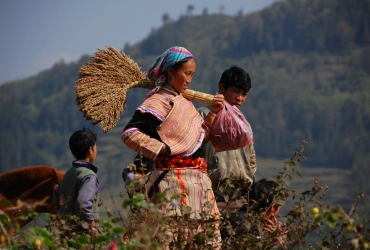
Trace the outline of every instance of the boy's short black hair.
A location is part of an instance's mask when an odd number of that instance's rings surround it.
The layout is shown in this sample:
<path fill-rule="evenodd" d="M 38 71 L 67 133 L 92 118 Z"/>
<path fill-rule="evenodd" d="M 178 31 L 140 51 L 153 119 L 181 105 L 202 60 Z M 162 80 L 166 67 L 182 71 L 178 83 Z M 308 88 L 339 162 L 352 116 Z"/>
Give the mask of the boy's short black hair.
<path fill-rule="evenodd" d="M 233 86 L 238 89 L 240 89 L 248 93 L 251 88 L 251 79 L 248 73 L 240 67 L 235 65 L 224 71 L 218 84 L 223 83 L 225 89 L 226 91 L 229 87 Z"/>
<path fill-rule="evenodd" d="M 251 192 L 249 194 L 249 198 L 255 202 L 257 202 L 253 207 L 258 210 L 259 209 L 268 208 L 274 200 L 274 192 L 278 185 L 275 181 L 269 180 L 267 180 L 264 178 L 252 184 Z"/>
<path fill-rule="evenodd" d="M 76 159 L 77 160 L 85 159 L 87 156 L 89 149 L 95 145 L 97 140 L 97 134 L 91 131 L 90 129 L 83 127 L 83 129 L 77 131 L 72 134 L 69 140 L 69 145 L 71 152 Z"/>

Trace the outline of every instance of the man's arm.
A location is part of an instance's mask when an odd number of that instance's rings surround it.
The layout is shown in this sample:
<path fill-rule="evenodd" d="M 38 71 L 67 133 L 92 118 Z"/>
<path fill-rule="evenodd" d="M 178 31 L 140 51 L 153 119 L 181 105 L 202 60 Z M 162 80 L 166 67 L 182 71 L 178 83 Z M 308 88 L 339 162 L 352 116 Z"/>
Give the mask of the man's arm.
<path fill-rule="evenodd" d="M 255 148 L 254 150 L 254 145 L 252 145 L 254 144 L 250 145 L 251 152 L 250 161 L 250 166 L 253 172 L 254 173 L 255 173 L 257 169 L 256 157 Z"/>

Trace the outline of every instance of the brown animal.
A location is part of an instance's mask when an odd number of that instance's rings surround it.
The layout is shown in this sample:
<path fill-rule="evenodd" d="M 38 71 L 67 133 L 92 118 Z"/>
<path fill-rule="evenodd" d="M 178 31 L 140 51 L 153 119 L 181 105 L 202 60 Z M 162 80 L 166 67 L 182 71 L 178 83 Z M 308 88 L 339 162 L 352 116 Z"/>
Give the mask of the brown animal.
<path fill-rule="evenodd" d="M 0 204 L 0 213 L 4 213 L 11 219 L 15 218 L 27 212 L 27 210 L 31 208 L 38 213 L 49 213 L 56 214 L 56 207 L 54 203 L 54 190 L 61 182 L 65 174 L 65 172 L 57 170 L 48 166 L 31 166 L 18 169 L 0 174 L 0 200 L 7 200 L 13 204 L 9 205 Z M 20 227 L 22 227 L 32 220 L 32 217 L 28 220 L 18 220 L 17 222 Z"/>

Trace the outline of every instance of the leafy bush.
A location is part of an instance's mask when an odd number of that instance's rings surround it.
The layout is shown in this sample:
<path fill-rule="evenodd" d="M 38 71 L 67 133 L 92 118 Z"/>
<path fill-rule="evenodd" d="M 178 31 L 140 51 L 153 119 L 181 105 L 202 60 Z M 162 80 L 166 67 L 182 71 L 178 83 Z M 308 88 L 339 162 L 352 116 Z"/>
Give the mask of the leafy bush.
<path fill-rule="evenodd" d="M 214 224 L 203 221 L 202 225 L 204 230 L 200 233 L 195 233 L 192 222 L 187 216 L 191 211 L 191 207 L 180 207 L 185 215 L 180 217 L 164 217 L 162 206 L 168 205 L 175 208 L 179 206 L 179 196 L 174 196 L 168 201 L 162 193 L 157 195 L 158 203 L 154 204 L 144 195 L 143 188 L 145 178 L 136 178 L 132 177 L 125 185 L 131 197 L 126 197 L 121 193 L 122 205 L 119 209 L 112 201 L 119 216 L 112 215 L 111 208 L 107 208 L 106 219 L 100 222 L 99 232 L 88 231 L 86 223 L 82 222 L 75 216 L 47 215 L 50 219 L 45 228 L 37 225 L 21 231 L 16 225 L 16 219 L 24 219 L 30 216 L 35 218 L 40 215 L 30 210 L 21 217 L 11 220 L 4 214 L 0 214 L 0 247 L 6 249 L 158 249 L 165 244 L 169 244 L 171 249 L 210 249 L 208 243 L 212 238 L 215 228 Z M 283 226 L 272 232 L 268 232 L 264 229 L 266 225 L 266 218 L 264 213 L 257 213 L 252 209 L 252 205 L 246 205 L 243 215 L 246 220 L 235 228 L 225 219 L 220 220 L 221 229 L 229 235 L 222 240 L 224 249 L 368 249 L 370 240 L 369 220 L 361 217 L 356 211 L 358 206 L 362 204 L 363 192 L 359 192 L 355 199 L 351 210 L 346 212 L 341 206 L 323 205 L 324 198 L 329 189 L 320 185 L 320 180 L 316 179 L 312 180 L 312 187 L 304 191 L 288 189 L 294 174 L 300 176 L 297 167 L 304 156 L 307 141 L 303 141 L 300 148 L 294 151 L 293 155 L 285 161 L 285 167 L 274 178 L 278 185 L 274 192 L 276 202 L 282 206 L 289 197 L 293 200 L 294 204 L 285 215 L 280 215 L 279 220 Z M 222 218 L 229 218 L 233 214 L 225 213 Z M 308 237 L 314 237 L 314 242 L 308 242 Z M 126 213 L 130 216 L 121 216 Z"/>

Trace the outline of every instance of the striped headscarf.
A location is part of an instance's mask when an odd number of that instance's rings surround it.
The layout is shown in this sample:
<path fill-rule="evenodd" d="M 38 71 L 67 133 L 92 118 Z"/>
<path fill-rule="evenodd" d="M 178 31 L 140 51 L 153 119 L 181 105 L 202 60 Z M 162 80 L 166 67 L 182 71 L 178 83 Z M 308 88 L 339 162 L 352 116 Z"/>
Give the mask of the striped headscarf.
<path fill-rule="evenodd" d="M 167 78 L 166 70 L 170 67 L 174 65 L 178 62 L 189 57 L 191 58 L 195 57 L 186 49 L 187 48 L 176 46 L 170 48 L 160 55 L 155 61 L 151 67 L 149 67 L 146 73 L 148 78 L 152 81 L 154 81 L 156 86 L 153 90 L 149 92 L 148 96 L 149 96 L 159 91 L 165 82 L 166 82 Z"/>

